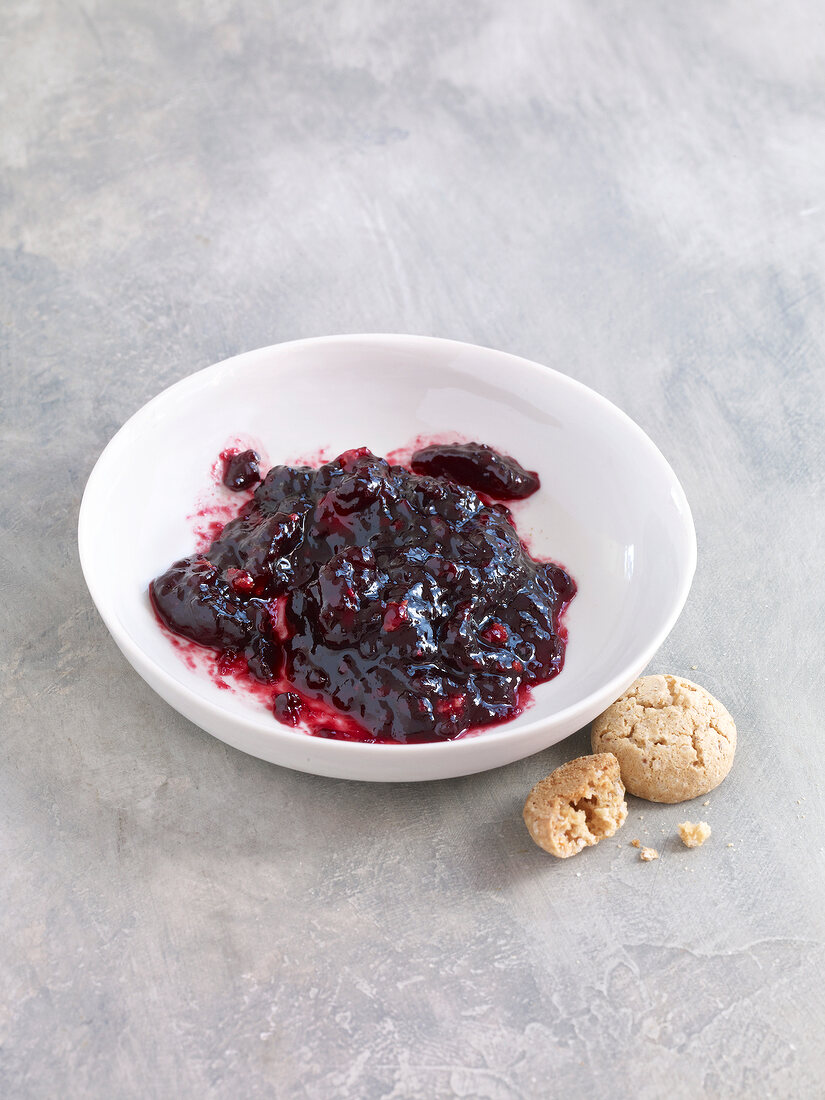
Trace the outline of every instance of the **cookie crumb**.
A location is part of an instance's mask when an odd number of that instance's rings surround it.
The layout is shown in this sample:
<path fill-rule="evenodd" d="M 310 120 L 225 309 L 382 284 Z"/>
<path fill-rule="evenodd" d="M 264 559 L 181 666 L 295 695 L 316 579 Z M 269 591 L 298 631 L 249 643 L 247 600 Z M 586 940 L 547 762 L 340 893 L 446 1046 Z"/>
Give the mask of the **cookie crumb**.
<path fill-rule="evenodd" d="M 634 838 L 630 843 L 632 847 L 637 848 L 637 849 L 641 847 L 641 843 L 639 839 L 638 838 Z"/>
<path fill-rule="evenodd" d="M 732 842 L 729 842 L 727 845 L 728 848 L 733 848 L 734 846 Z"/>
<path fill-rule="evenodd" d="M 705 800 L 707 801 L 703 802 L 703 807 L 709 806 L 710 804 L 710 800 Z"/>
<path fill-rule="evenodd" d="M 701 846 L 711 835 L 711 827 L 705 822 L 701 821 L 697 823 L 687 821 L 677 825 L 681 839 L 685 846 L 692 848 Z"/>
<path fill-rule="evenodd" d="M 659 858 L 659 854 L 657 850 L 649 847 L 645 847 L 641 849 L 640 856 L 640 861 L 649 862 Z"/>

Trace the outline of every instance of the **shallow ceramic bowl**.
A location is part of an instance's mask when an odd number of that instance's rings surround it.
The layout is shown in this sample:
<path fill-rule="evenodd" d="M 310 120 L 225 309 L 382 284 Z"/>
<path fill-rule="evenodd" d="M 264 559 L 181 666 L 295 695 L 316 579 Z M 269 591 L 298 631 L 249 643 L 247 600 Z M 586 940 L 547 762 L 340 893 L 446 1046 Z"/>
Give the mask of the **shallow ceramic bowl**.
<path fill-rule="evenodd" d="M 315 774 L 370 781 L 430 780 L 473 773 L 512 762 L 560 741 L 593 719 L 639 675 L 674 625 L 687 597 L 696 562 L 695 533 L 687 500 L 670 466 L 644 432 L 606 399 L 561 373 L 509 354 L 441 339 L 394 335 L 365 335 L 310 339 L 249 352 L 193 374 L 156 397 L 130 419 L 107 446 L 89 478 L 80 513 L 79 544 L 84 576 L 99 612 L 127 660 L 168 703 L 200 727 L 238 749 L 274 763 Z M 321 739 L 278 723 L 258 698 L 221 689 L 200 669 L 187 666 L 153 615 L 147 595 L 149 580 L 194 548 L 192 516 L 209 485 L 236 509 L 240 501 L 209 479 L 217 454 L 234 438 L 258 445 L 268 466 L 326 449 L 327 456 L 361 444 L 382 455 L 421 436 L 446 438 L 452 435 L 489 443 L 540 473 L 542 490 L 513 509 L 534 555 L 551 557 L 572 571 L 579 591 L 566 616 L 569 640 L 563 673 L 535 690 L 532 705 L 515 720 L 450 742 L 410 745 L 372 745 Z"/>

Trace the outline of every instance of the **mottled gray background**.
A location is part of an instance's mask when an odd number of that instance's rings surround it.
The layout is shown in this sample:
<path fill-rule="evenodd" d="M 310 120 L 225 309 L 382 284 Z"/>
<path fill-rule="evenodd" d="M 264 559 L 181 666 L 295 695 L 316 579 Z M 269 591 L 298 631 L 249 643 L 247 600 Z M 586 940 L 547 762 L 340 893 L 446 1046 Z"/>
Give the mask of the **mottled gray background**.
<path fill-rule="evenodd" d="M 825 955 L 822 730 L 825 201 L 825 20 L 820 2 L 666 2 L 326 0 L 3 0 L 0 10 L 0 235 L 2 768 L 0 772 L 0 1093 L 5 1097 L 309 1098 L 823 1096 Z M 84 481 L 110 435 L 148 398 L 191 371 L 245 349 L 301 336 L 352 331 L 426 332 L 491 345 L 555 365 L 613 399 L 646 429 L 672 462 L 695 509 L 700 565 L 685 613 L 650 669 L 691 675 L 727 702 L 741 731 L 735 770 L 703 809 L 632 804 L 621 838 L 562 863 L 531 846 L 519 817 L 531 783 L 588 745 L 586 731 L 541 755 L 487 775 L 420 786 L 367 786 L 291 773 L 232 751 L 180 718 L 127 667 L 93 608 L 79 570 L 74 530 Z M 690 853 L 674 840 L 676 822 L 701 813 L 714 827 L 707 847 Z M 634 835 L 658 846 L 661 860 L 645 866 L 627 843 Z"/>

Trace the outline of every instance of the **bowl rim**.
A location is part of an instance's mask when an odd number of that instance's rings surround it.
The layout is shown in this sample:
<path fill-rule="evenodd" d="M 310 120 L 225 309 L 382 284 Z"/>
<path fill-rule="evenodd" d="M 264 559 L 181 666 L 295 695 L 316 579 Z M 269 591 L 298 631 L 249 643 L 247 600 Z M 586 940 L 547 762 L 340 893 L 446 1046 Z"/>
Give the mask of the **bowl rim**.
<path fill-rule="evenodd" d="M 515 737 L 527 739 L 541 729 L 591 720 L 585 717 L 597 702 L 601 709 L 614 701 L 657 652 L 677 621 L 689 594 L 697 563 L 697 541 L 692 513 L 680 480 L 658 447 L 629 415 L 597 391 L 557 369 L 496 348 L 440 337 L 388 332 L 382 333 L 353 333 L 300 338 L 245 351 L 194 371 L 168 386 L 132 413 L 103 449 L 89 474 L 81 501 L 78 518 L 78 550 L 82 572 L 92 600 L 116 644 L 137 671 L 146 670 L 176 695 L 182 694 L 198 707 L 205 707 L 219 722 L 228 720 L 245 731 L 297 746 L 307 731 L 267 722 L 265 712 L 258 718 L 225 710 L 175 677 L 136 643 L 111 610 L 92 567 L 92 506 L 108 460 L 132 430 L 135 421 L 149 415 L 152 409 L 174 392 L 193 384 L 193 379 L 217 373 L 238 362 L 308 345 L 397 343 L 411 346 L 491 353 L 518 364 L 519 368 L 539 376 L 554 375 L 555 383 L 586 395 L 631 432 L 666 473 L 682 520 L 680 527 L 681 547 L 686 564 L 672 598 L 670 610 L 655 634 L 611 679 L 576 702 L 545 717 L 526 722 L 514 730 L 509 721 L 452 740 L 406 744 L 357 742 L 312 738 L 314 752 L 322 752 L 332 764 L 339 755 L 354 763 L 357 757 L 377 761 L 403 750 L 420 760 L 424 755 L 472 753 L 482 734 L 486 744 L 500 743 Z"/>

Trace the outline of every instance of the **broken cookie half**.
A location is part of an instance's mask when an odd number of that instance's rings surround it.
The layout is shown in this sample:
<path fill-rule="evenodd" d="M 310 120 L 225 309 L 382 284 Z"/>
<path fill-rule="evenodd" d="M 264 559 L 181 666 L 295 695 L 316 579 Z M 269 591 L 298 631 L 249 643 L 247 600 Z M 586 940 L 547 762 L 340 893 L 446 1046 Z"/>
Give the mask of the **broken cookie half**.
<path fill-rule="evenodd" d="M 618 761 L 612 753 L 602 753 L 570 760 L 533 787 L 524 805 L 523 818 L 532 838 L 543 849 L 560 858 L 567 858 L 607 837 L 613 836 L 627 818 L 627 806 L 624 799 L 625 789 L 621 779 Z"/>

